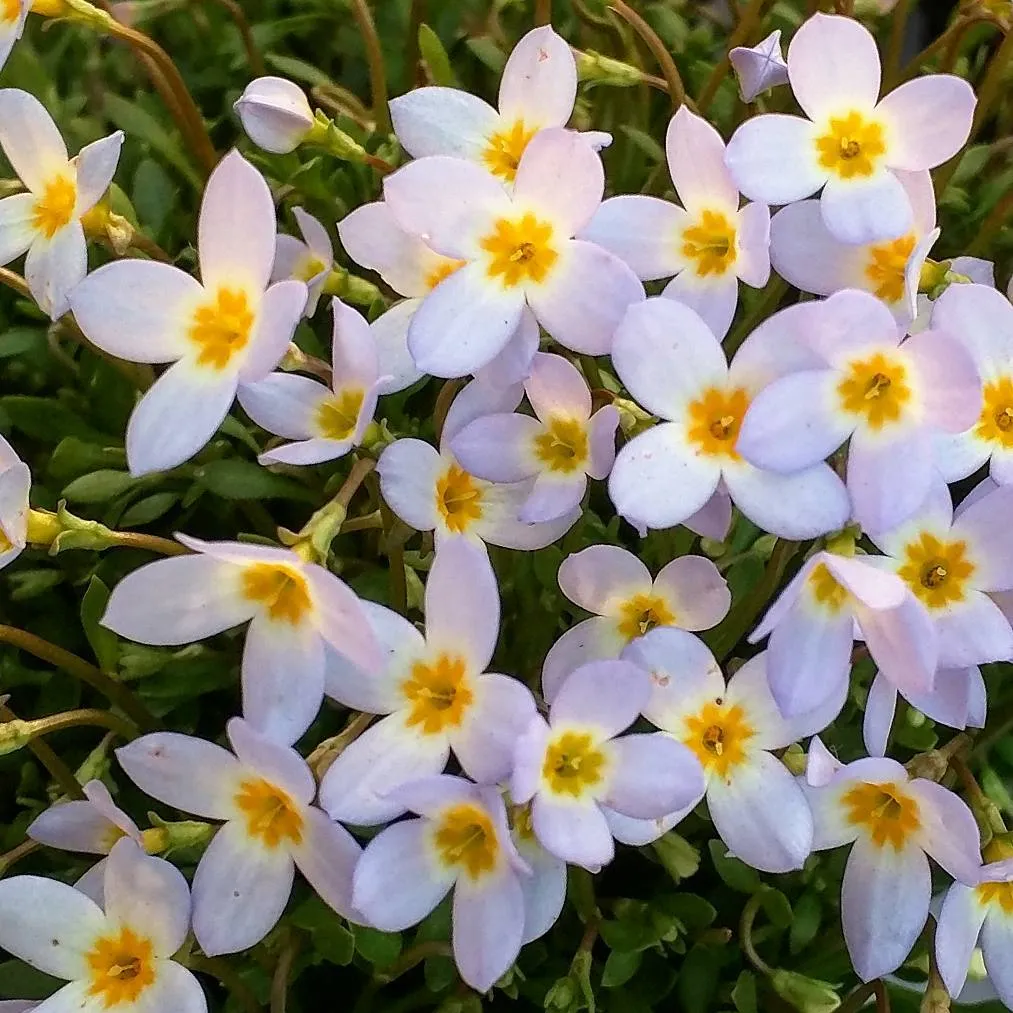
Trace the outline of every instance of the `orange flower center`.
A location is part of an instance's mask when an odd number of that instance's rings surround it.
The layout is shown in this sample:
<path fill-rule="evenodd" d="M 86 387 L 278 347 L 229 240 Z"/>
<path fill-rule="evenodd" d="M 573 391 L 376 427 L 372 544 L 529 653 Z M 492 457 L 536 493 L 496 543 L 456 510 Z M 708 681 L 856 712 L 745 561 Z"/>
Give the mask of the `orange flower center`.
<path fill-rule="evenodd" d="M 838 384 L 837 391 L 842 409 L 852 414 L 862 417 L 870 429 L 879 430 L 902 419 L 904 409 L 912 401 L 912 392 L 907 380 L 907 369 L 902 362 L 880 351 L 868 358 L 851 362 L 848 373 Z"/>
<path fill-rule="evenodd" d="M 835 579 L 826 565 L 821 562 L 810 573 L 808 579 L 808 585 L 814 599 L 829 611 L 835 613 L 840 611 L 849 596 L 848 590 Z"/>
<path fill-rule="evenodd" d="M 554 244 L 554 228 L 550 223 L 537 219 L 530 211 L 518 219 L 500 219 L 496 221 L 493 232 L 480 241 L 480 247 L 490 255 L 486 271 L 491 279 L 499 279 L 505 288 L 512 288 L 526 282 L 538 284 L 544 281 L 559 257 Z"/>
<path fill-rule="evenodd" d="M 753 727 L 749 724 L 743 709 L 737 705 L 728 705 L 721 701 L 708 701 L 697 715 L 686 717 L 685 722 L 686 732 L 683 741 L 695 754 L 706 771 L 712 771 L 724 780 L 745 758 L 745 747 L 755 734 Z"/>
<path fill-rule="evenodd" d="M 275 848 L 284 841 L 297 845 L 303 841 L 303 818 L 295 804 L 286 792 L 265 780 L 252 779 L 243 782 L 234 800 L 245 816 L 249 835 L 259 839 L 270 848 Z"/>
<path fill-rule="evenodd" d="M 122 1004 L 133 1004 L 148 987 L 155 982 L 155 974 L 151 939 L 135 934 L 130 928 L 123 926 L 117 933 L 99 938 L 86 958 L 90 974 L 88 995 L 99 997 L 106 1009 Z"/>
<path fill-rule="evenodd" d="M 975 429 L 975 435 L 988 442 L 996 443 L 1005 448 L 1013 447 L 1013 378 L 1004 376 L 985 385 L 983 391 L 983 408 Z"/>
<path fill-rule="evenodd" d="M 20 17 L 21 7 L 20 0 L 2 0 L 2 4 L 0 4 L 0 21 L 7 23 L 16 23 Z"/>
<path fill-rule="evenodd" d="M 555 416 L 547 424 L 544 431 L 534 438 L 536 456 L 553 471 L 569 474 L 583 469 L 589 455 L 589 443 L 586 425 L 578 419 Z"/>
<path fill-rule="evenodd" d="M 365 394 L 362 389 L 347 388 L 320 403 L 316 410 L 315 420 L 318 431 L 322 437 L 338 441 L 350 439 L 356 429 Z"/>
<path fill-rule="evenodd" d="M 483 162 L 490 172 L 509 183 L 514 181 L 520 160 L 528 144 L 536 132 L 536 128 L 527 128 L 522 120 L 517 120 L 510 127 L 492 134 L 482 155 Z"/>
<path fill-rule="evenodd" d="M 656 594 L 637 594 L 623 603 L 619 609 L 620 620 L 619 631 L 628 641 L 645 634 L 655 627 L 673 625 L 677 620 L 666 599 Z"/>
<path fill-rule="evenodd" d="M 930 609 L 941 609 L 964 599 L 966 592 L 966 583 L 976 570 L 974 564 L 966 558 L 966 545 L 965 541 L 945 542 L 924 531 L 917 539 L 907 544 L 904 549 L 904 564 L 897 570 L 898 574 L 909 586 L 915 595 Z"/>
<path fill-rule="evenodd" d="M 895 783 L 887 782 L 879 784 L 862 783 L 855 786 L 845 793 L 842 801 L 847 809 L 847 819 L 852 825 L 861 827 L 868 832 L 873 843 L 880 848 L 889 845 L 900 851 L 912 834 L 920 828 L 919 806 L 916 800 Z"/>
<path fill-rule="evenodd" d="M 899 303 L 903 298 L 905 290 L 905 269 L 917 242 L 913 233 L 894 240 L 871 246 L 868 251 L 869 259 L 865 269 L 865 275 L 872 288 L 872 292 L 880 299 L 889 304 Z"/>
<path fill-rule="evenodd" d="M 723 390 L 718 388 L 709 388 L 700 398 L 688 406 L 690 425 L 688 437 L 705 455 L 740 460 L 735 446 L 742 422 L 749 405 L 749 397 L 744 389 Z"/>
<path fill-rule="evenodd" d="M 242 573 L 242 592 L 247 599 L 265 607 L 271 619 L 298 625 L 311 610 L 312 604 L 308 586 L 304 577 L 296 571 L 285 566 L 263 563 L 249 564 Z"/>
<path fill-rule="evenodd" d="M 428 735 L 441 733 L 449 727 L 459 727 L 474 698 L 464 659 L 460 657 L 443 653 L 431 664 L 417 662 L 412 666 L 409 679 L 402 684 L 402 692 L 412 707 L 407 721 L 408 726 L 420 725 L 423 733 Z"/>
<path fill-rule="evenodd" d="M 451 465 L 438 480 L 436 486 L 437 508 L 449 531 L 459 534 L 468 530 L 474 521 L 480 520 L 483 515 L 483 495 L 481 485 L 456 463 Z"/>
<path fill-rule="evenodd" d="M 33 228 L 50 240 L 72 220 L 77 202 L 77 190 L 75 181 L 64 175 L 54 176 L 45 186 L 42 195 L 36 199 L 33 209 Z"/>
<path fill-rule="evenodd" d="M 547 746 L 542 771 L 543 780 L 551 792 L 560 795 L 568 795 L 576 799 L 584 795 L 588 790 L 601 782 L 605 774 L 606 756 L 595 744 L 590 733 L 586 732 L 565 731 L 557 735 Z"/>
<path fill-rule="evenodd" d="M 494 870 L 500 850 L 494 825 L 487 812 L 476 804 L 462 803 L 449 808 L 442 814 L 434 832 L 434 841 L 438 855 L 445 866 L 463 870 L 473 881 Z"/>
<path fill-rule="evenodd" d="M 736 229 L 723 212 L 714 210 L 704 210 L 695 224 L 683 230 L 681 251 L 684 256 L 691 261 L 698 276 L 722 275 L 732 268 L 737 259 L 736 244 Z"/>
<path fill-rule="evenodd" d="M 860 112 L 854 110 L 843 116 L 831 118 L 828 127 L 815 141 L 820 166 L 842 179 L 864 178 L 873 175 L 886 151 L 884 132 L 882 124 L 865 116 Z"/>
<path fill-rule="evenodd" d="M 248 344 L 255 319 L 245 292 L 222 287 L 217 290 L 214 299 L 196 308 L 188 337 L 199 349 L 198 364 L 218 369 L 224 369 L 236 354 L 242 351 Z"/>

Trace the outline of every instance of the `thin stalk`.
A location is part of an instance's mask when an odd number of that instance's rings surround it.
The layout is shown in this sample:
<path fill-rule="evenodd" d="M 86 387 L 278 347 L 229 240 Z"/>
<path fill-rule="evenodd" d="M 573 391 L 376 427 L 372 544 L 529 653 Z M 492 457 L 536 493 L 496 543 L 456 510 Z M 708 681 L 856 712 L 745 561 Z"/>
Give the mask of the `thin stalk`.
<path fill-rule="evenodd" d="M 16 862 L 42 847 L 40 843 L 29 838 L 9 851 L 0 856 L 0 875 L 5 875 Z"/>
<path fill-rule="evenodd" d="M 299 936 L 292 932 L 278 959 L 272 980 L 270 996 L 270 1013 L 286 1013 L 289 982 L 293 963 L 300 946 Z"/>
<path fill-rule="evenodd" d="M 552 5 L 551 0 L 535 0 L 534 19 L 535 26 L 551 25 L 552 15 Z"/>
<path fill-rule="evenodd" d="M 419 31 L 426 18 L 426 0 L 412 0 L 409 22 L 407 45 L 406 60 L 409 76 L 409 83 L 417 87 L 426 85 L 426 78 L 421 64 L 419 48 Z"/>
<path fill-rule="evenodd" d="M 877 991 L 877 981 L 872 981 L 864 984 L 849 995 L 838 1008 L 837 1013 L 856 1013 L 864 1007 L 868 1001 Z"/>
<path fill-rule="evenodd" d="M 762 894 L 759 892 L 752 895 L 744 906 L 740 917 L 739 932 L 740 944 L 745 955 L 755 969 L 765 976 L 769 976 L 773 973 L 773 969 L 760 956 L 756 950 L 752 938 L 752 930 L 754 922 L 762 903 Z"/>
<path fill-rule="evenodd" d="M 251 72 L 256 77 L 264 76 L 266 72 L 265 64 L 254 39 L 249 22 L 237 0 L 216 0 L 229 14 L 236 26 L 241 38 Z"/>
<path fill-rule="evenodd" d="M 697 110 L 703 115 L 710 105 L 723 80 L 728 77 L 731 66 L 729 52 L 733 49 L 747 44 L 754 34 L 761 21 L 767 0 L 750 0 L 731 36 L 725 53 L 708 78 L 696 101 Z"/>
<path fill-rule="evenodd" d="M 664 43 L 645 20 L 622 0 L 610 0 L 609 7 L 627 23 L 640 37 L 650 50 L 662 71 L 673 106 L 673 112 L 685 104 L 695 111 L 695 106 L 687 99 L 684 86 L 678 70 Z"/>
<path fill-rule="evenodd" d="M 7 643 L 42 660 L 74 677 L 102 694 L 125 713 L 133 722 L 145 731 L 156 729 L 160 724 L 142 702 L 128 689 L 95 666 L 66 650 L 24 630 L 0 624 L 0 643 Z"/>
<path fill-rule="evenodd" d="M 152 259 L 164 263 L 172 263 L 172 257 L 150 238 L 138 231 L 132 237 L 130 245 L 134 249 L 145 254 Z"/>
<path fill-rule="evenodd" d="M 112 535 L 116 544 L 122 547 L 145 549 L 166 556 L 174 556 L 190 554 L 191 550 L 179 542 L 153 535 L 137 532 L 128 532 L 112 531 Z"/>
<path fill-rule="evenodd" d="M 969 29 L 980 23 L 994 24 L 990 18 L 979 16 L 970 16 L 958 15 L 942 33 L 919 53 L 907 63 L 900 75 L 899 84 L 916 75 L 921 66 L 946 50 L 959 52 L 960 44 Z"/>
<path fill-rule="evenodd" d="M 875 993 L 876 995 L 876 1009 L 877 1013 L 891 1013 L 891 1007 L 888 990 L 885 984 L 881 979 L 877 979 L 874 983 L 876 987 Z"/>
<path fill-rule="evenodd" d="M 388 133 L 392 130 L 388 101 L 385 64 L 380 41 L 371 12 L 365 0 L 351 0 L 353 14 L 358 24 L 364 42 L 369 70 L 373 116 L 378 128 L 381 132 Z"/>
<path fill-rule="evenodd" d="M 883 89 L 884 93 L 893 89 L 900 80 L 902 54 L 906 31 L 906 26 L 913 4 L 913 0 L 899 0 L 892 13 L 892 27 L 888 45 L 883 77 L 884 84 Z"/>
<path fill-rule="evenodd" d="M 54 732 L 82 726 L 89 726 L 106 728 L 123 738 L 130 741 L 138 737 L 139 731 L 135 725 L 113 712 L 95 708 L 83 708 L 64 712 L 45 718 L 31 721 L 31 724 L 38 726 L 32 732 L 33 738 Z"/>
<path fill-rule="evenodd" d="M 68 798 L 80 800 L 85 798 L 84 792 L 73 771 L 48 744 L 41 740 L 32 740 L 25 746 L 43 766 Z M 16 714 L 4 704 L 0 702 L 0 719 L 7 721 L 19 720 Z"/>

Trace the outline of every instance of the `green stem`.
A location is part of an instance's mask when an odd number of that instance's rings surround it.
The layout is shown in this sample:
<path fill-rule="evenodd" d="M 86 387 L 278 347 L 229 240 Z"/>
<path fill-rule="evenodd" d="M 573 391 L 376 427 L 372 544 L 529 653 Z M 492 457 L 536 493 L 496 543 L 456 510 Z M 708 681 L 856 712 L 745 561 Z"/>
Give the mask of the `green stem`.
<path fill-rule="evenodd" d="M 762 19 L 764 9 L 768 0 L 750 0 L 730 38 L 724 54 L 709 76 L 696 101 L 697 110 L 703 115 L 709 107 L 720 85 L 729 75 L 730 65 L 730 51 L 735 48 L 746 45 L 753 36 Z"/>
<path fill-rule="evenodd" d="M 869 998 L 876 994 L 876 990 L 877 981 L 872 981 L 864 984 L 849 995 L 838 1008 L 837 1013 L 858 1013 L 866 1004 Z"/>
<path fill-rule="evenodd" d="M 379 131 L 389 133 L 392 129 L 388 101 L 385 63 L 380 41 L 371 12 L 365 0 L 351 0 L 353 13 L 359 26 L 365 47 L 370 79 L 373 117 Z"/>
<path fill-rule="evenodd" d="M 44 718 L 30 721 L 33 738 L 64 730 L 75 727 L 90 726 L 105 728 L 130 741 L 138 737 L 139 732 L 136 726 L 113 712 L 95 708 L 83 708 L 64 712 Z"/>
<path fill-rule="evenodd" d="M 71 799 L 79 800 L 85 798 L 82 788 L 73 771 L 48 744 L 41 740 L 34 740 L 27 743 L 27 748 L 36 758 L 60 787 L 64 795 Z M 17 721 L 19 717 L 5 704 L 0 702 L 0 719 L 7 721 Z"/>
<path fill-rule="evenodd" d="M 672 103 L 673 112 L 678 110 L 683 104 L 695 109 L 692 102 L 687 99 L 683 82 L 674 61 L 668 51 L 667 47 L 641 15 L 628 6 L 623 0 L 610 0 L 609 7 L 633 28 L 650 50 L 661 68 Z"/>
<path fill-rule="evenodd" d="M 756 950 L 752 938 L 752 928 L 762 903 L 762 893 L 758 892 L 752 895 L 744 906 L 740 918 L 739 931 L 741 948 L 748 960 L 758 972 L 768 977 L 773 973 L 773 969 L 762 959 Z"/>
<path fill-rule="evenodd" d="M 913 0 L 899 0 L 892 13 L 892 26 L 885 63 L 883 78 L 883 93 L 887 92 L 893 89 L 900 80 L 901 66 L 900 66 L 906 32 L 906 26 L 913 4 Z"/>
<path fill-rule="evenodd" d="M 551 0 L 535 0 L 534 23 L 536 27 L 539 26 L 550 25 L 552 17 Z"/>

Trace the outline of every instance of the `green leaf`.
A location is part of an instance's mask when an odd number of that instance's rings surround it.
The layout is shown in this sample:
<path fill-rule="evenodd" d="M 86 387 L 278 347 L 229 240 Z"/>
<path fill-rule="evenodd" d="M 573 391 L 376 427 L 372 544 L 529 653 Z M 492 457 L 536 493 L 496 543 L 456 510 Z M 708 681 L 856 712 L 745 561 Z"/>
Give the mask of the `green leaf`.
<path fill-rule="evenodd" d="M 237 459 L 224 459 L 211 462 L 197 469 L 195 475 L 199 482 L 212 493 L 224 499 L 235 500 L 287 499 L 313 502 L 314 498 L 311 492 L 294 480 L 272 473 L 258 464 Z"/>
<path fill-rule="evenodd" d="M 8 415 L 13 425 L 26 435 L 46 443 L 56 443 L 67 436 L 74 436 L 97 443 L 107 442 L 107 438 L 82 420 L 81 415 L 61 402 L 52 398 L 13 395 L 0 398 L 0 406 Z"/>
<path fill-rule="evenodd" d="M 454 87 L 457 83 L 448 54 L 438 36 L 429 25 L 424 23 L 419 26 L 418 38 L 419 50 L 432 80 L 434 85 L 450 87 Z"/>
<path fill-rule="evenodd" d="M 124 511 L 118 523 L 118 527 L 125 528 L 139 527 L 149 524 L 163 515 L 175 505 L 180 499 L 179 494 L 163 492 L 154 494 L 139 500 Z"/>
<path fill-rule="evenodd" d="M 630 951 L 624 952 L 612 951 L 606 961 L 601 981 L 601 985 L 606 988 L 610 988 L 622 986 L 632 978 L 639 968 L 643 959 L 641 951 Z"/>
<path fill-rule="evenodd" d="M 402 946 L 402 941 L 400 933 L 385 933 L 368 927 L 356 925 L 352 927 L 356 951 L 369 963 L 379 968 L 384 968 L 393 962 L 400 954 Z"/>
<path fill-rule="evenodd" d="M 707 845 L 717 873 L 726 885 L 740 892 L 751 894 L 757 893 L 763 887 L 757 872 L 739 860 L 727 854 L 727 847 L 721 840 L 710 840 Z"/>
<path fill-rule="evenodd" d="M 791 905 L 787 897 L 780 891 L 768 887 L 761 890 L 760 899 L 762 908 L 770 922 L 779 929 L 790 928 L 793 920 L 793 914 Z"/>
<path fill-rule="evenodd" d="M 119 648 L 117 635 L 99 623 L 105 611 L 110 594 L 108 587 L 97 576 L 93 575 L 82 598 L 80 612 L 83 630 L 96 657 L 100 669 L 105 672 L 115 672 L 118 662 Z"/>
<path fill-rule="evenodd" d="M 311 64 L 299 59 L 275 53 L 267 53 L 265 57 L 265 62 L 274 69 L 279 71 L 287 77 L 314 86 L 323 86 L 334 85 L 328 75 Z"/>
<path fill-rule="evenodd" d="M 719 968 L 720 964 L 718 952 L 714 948 L 697 945 L 690 950 L 683 963 L 677 980 L 676 987 L 683 1009 L 687 1013 L 709 1013 L 713 1008 L 719 980 Z"/>
<path fill-rule="evenodd" d="M 639 150 L 648 157 L 652 163 L 663 163 L 666 158 L 665 152 L 660 143 L 649 134 L 632 126 L 621 124 L 619 129 L 633 144 Z"/>
<path fill-rule="evenodd" d="M 137 480 L 127 472 L 112 470 L 100 470 L 76 478 L 63 488 L 61 496 L 70 503 L 85 504 L 97 504 L 106 502 L 130 489 Z"/>
<path fill-rule="evenodd" d="M 122 448 L 101 446 L 72 436 L 60 441 L 50 457 L 47 472 L 53 479 L 64 482 L 83 474 L 105 468 L 120 468 L 126 464 L 125 452 Z"/>
<path fill-rule="evenodd" d="M 789 949 L 793 955 L 802 951 L 815 939 L 820 927 L 822 916 L 822 905 L 818 895 L 808 890 L 795 901 L 793 912 L 793 917 L 789 933 Z"/>
<path fill-rule="evenodd" d="M 0 358 L 6 358 L 15 356 L 27 351 L 43 347 L 45 343 L 45 332 L 39 328 L 17 327 L 8 330 L 0 335 Z"/>
<path fill-rule="evenodd" d="M 752 972 L 744 970 L 739 975 L 731 992 L 731 997 L 737 1013 L 758 1013 L 757 996 L 757 989 L 755 976 Z"/>
<path fill-rule="evenodd" d="M 657 908 L 676 917 L 688 929 L 702 929 L 712 925 L 718 915 L 714 906 L 703 898 L 694 894 L 684 893 L 663 896 L 656 903 Z"/>
<path fill-rule="evenodd" d="M 324 961 L 344 967 L 352 962 L 355 949 L 355 939 L 350 931 L 335 912 L 314 895 L 301 904 L 292 912 L 291 919 L 292 924 L 308 933 L 317 962 Z"/>

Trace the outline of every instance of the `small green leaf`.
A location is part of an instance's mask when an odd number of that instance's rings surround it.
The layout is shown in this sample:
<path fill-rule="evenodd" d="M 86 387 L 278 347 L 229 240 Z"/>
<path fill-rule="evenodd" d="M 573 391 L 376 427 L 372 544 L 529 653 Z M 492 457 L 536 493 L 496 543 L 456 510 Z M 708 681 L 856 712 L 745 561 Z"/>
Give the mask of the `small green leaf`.
<path fill-rule="evenodd" d="M 93 575 L 82 598 L 80 612 L 83 629 L 102 671 L 113 672 L 117 668 L 119 650 L 117 635 L 99 623 L 105 611 L 110 594 L 108 587 L 98 577 Z"/>
<path fill-rule="evenodd" d="M 311 896 L 308 900 L 299 905 L 292 914 L 291 919 L 292 924 L 310 934 L 312 947 L 317 959 L 344 967 L 352 961 L 355 949 L 355 940 L 352 933 L 333 910 L 328 907 L 316 896 Z"/>
<path fill-rule="evenodd" d="M 419 50 L 423 61 L 428 69 L 430 77 L 434 85 L 452 87 L 457 83 L 448 54 L 438 36 L 429 25 L 424 23 L 419 26 L 418 38 Z"/>
<path fill-rule="evenodd" d="M 666 158 L 665 152 L 661 145 L 649 134 L 632 126 L 621 124 L 619 129 L 634 145 L 638 149 L 649 158 L 652 163 L 663 163 Z"/>
<path fill-rule="evenodd" d="M 737 1013 L 758 1013 L 757 996 L 757 989 L 755 976 L 752 972 L 744 970 L 739 975 L 731 992 L 731 997 Z"/>
<path fill-rule="evenodd" d="M 17 327 L 6 331 L 0 335 L 0 358 L 9 358 L 33 349 L 43 347 L 45 343 L 45 331 L 37 328 Z"/>
<path fill-rule="evenodd" d="M 402 941 L 400 933 L 385 933 L 368 927 L 355 925 L 353 931 L 356 951 L 369 963 L 379 968 L 384 968 L 393 962 L 400 954 L 402 946 Z"/>
<path fill-rule="evenodd" d="M 131 488 L 137 480 L 128 473 L 114 470 L 100 470 L 78 477 L 63 488 L 61 496 L 71 503 L 84 504 L 97 504 L 107 502 Z"/>
<path fill-rule="evenodd" d="M 288 499 L 312 502 L 314 497 L 307 489 L 294 480 L 274 474 L 257 464 L 242 460 L 224 459 L 211 462 L 197 469 L 195 474 L 200 483 L 211 492 L 224 499 L 235 500 Z"/>
<path fill-rule="evenodd" d="M 807 891 L 798 898 L 794 905 L 792 921 L 789 934 L 789 949 L 792 954 L 796 954 L 802 951 L 816 938 L 822 919 L 822 904 L 817 894 Z"/>
<path fill-rule="evenodd" d="M 709 1013 L 714 1007 L 714 999 L 718 988 L 720 959 L 718 953 L 714 948 L 697 945 L 690 950 L 683 963 L 675 986 L 685 1013 Z"/>
<path fill-rule="evenodd" d="M 129 528 L 144 526 L 152 522 L 162 516 L 178 502 L 180 498 L 178 494 L 165 492 L 151 495 L 138 501 L 125 510 L 118 523 L 118 527 Z"/>
<path fill-rule="evenodd" d="M 770 922 L 778 928 L 783 929 L 788 928 L 792 925 L 793 917 L 792 907 L 788 899 L 782 892 L 772 888 L 766 888 L 761 891 L 760 898 L 762 908 Z"/>
<path fill-rule="evenodd" d="M 710 840 L 707 845 L 716 870 L 721 879 L 731 888 L 744 893 L 753 894 L 761 890 L 762 886 L 758 873 L 738 859 L 728 855 L 726 846 L 721 840 Z"/>
<path fill-rule="evenodd" d="M 631 951 L 625 952 L 613 951 L 607 958 L 601 981 L 601 985 L 606 988 L 620 987 L 630 980 L 640 967 L 642 959 L 642 951 Z"/>

